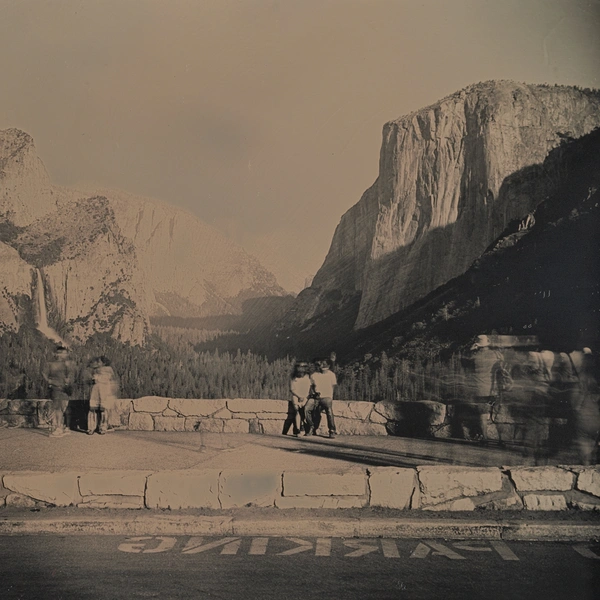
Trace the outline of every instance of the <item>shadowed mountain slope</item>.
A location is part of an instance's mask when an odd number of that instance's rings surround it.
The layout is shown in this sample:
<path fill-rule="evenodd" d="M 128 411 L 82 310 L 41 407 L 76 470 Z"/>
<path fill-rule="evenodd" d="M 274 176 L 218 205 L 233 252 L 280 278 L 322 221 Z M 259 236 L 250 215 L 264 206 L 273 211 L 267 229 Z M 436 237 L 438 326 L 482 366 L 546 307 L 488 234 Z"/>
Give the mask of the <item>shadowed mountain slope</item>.
<path fill-rule="evenodd" d="M 404 309 L 467 270 L 492 242 L 499 237 L 511 221 L 525 217 L 545 198 L 543 189 L 506 187 L 507 178 L 529 167 L 543 163 L 551 150 L 559 146 L 562 141 L 581 137 L 600 125 L 600 92 L 564 86 L 527 85 L 504 81 L 472 85 L 428 107 L 384 125 L 378 179 L 342 218 L 335 232 L 329 252 L 311 287 L 300 294 L 289 319 L 291 326 L 307 325 L 313 318 L 330 310 L 333 302 L 360 303 L 354 326 L 358 330 L 375 324 Z"/>

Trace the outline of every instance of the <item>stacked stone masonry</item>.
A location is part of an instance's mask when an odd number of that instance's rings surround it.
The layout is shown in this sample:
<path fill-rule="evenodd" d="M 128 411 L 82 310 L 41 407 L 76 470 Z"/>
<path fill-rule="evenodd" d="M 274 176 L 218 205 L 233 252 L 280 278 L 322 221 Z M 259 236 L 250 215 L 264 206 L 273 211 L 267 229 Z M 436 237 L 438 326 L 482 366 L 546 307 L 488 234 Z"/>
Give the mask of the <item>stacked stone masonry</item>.
<path fill-rule="evenodd" d="M 319 473 L 278 470 L 229 470 L 129 471 L 59 472 L 55 473 L 33 472 L 4 473 L 0 478 L 0 506 L 76 506 L 80 508 L 179 509 L 195 508 L 214 509 L 230 509 L 250 506 L 281 508 L 347 508 L 380 507 L 404 510 L 449 511 L 500 510 L 529 511 L 600 510 L 600 467 L 561 466 L 553 467 L 452 467 L 425 466 L 416 468 L 376 467 L 360 471 Z"/>
<path fill-rule="evenodd" d="M 192 431 L 226 433 L 280 434 L 288 413 L 288 402 L 284 400 L 264 399 L 184 399 L 149 396 L 135 399 L 119 399 L 109 419 L 112 425 L 135 431 Z M 478 429 L 480 422 L 479 412 L 480 406 L 468 403 L 448 407 L 444 403 L 431 401 L 408 402 L 404 401 L 392 403 L 336 400 L 333 405 L 338 433 L 345 435 L 398 435 L 408 437 L 471 438 Z M 0 422 L 13 427 L 37 427 L 47 425 L 47 400 L 0 400 Z M 504 407 L 502 415 L 496 415 L 495 423 L 488 424 L 488 439 L 496 439 L 500 436 L 503 441 L 517 440 L 518 421 L 516 416 L 510 414 L 510 407 Z M 539 434 L 547 440 L 554 434 L 560 436 L 560 429 L 566 426 L 566 419 L 546 418 L 543 424 L 544 432 Z M 86 402 L 74 399 L 71 410 L 84 420 L 86 409 Z"/>

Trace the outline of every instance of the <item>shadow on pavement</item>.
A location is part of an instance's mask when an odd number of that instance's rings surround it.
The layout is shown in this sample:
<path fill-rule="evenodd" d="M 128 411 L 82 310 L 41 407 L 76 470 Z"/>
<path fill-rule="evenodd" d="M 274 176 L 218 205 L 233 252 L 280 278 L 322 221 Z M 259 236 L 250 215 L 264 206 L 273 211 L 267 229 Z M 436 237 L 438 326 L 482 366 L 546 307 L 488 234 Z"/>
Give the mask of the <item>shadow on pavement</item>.
<path fill-rule="evenodd" d="M 362 446 L 328 441 L 321 441 L 317 438 L 304 438 L 300 447 L 296 446 L 292 448 L 280 448 L 286 451 L 358 463 L 373 466 L 384 466 L 413 467 L 421 465 L 433 465 L 490 466 L 490 460 L 478 460 L 473 457 L 456 458 L 455 456 L 436 456 L 422 452 L 406 451 L 392 451 L 388 449 L 366 448 Z M 499 465 L 503 460 L 493 461 L 494 465 Z"/>

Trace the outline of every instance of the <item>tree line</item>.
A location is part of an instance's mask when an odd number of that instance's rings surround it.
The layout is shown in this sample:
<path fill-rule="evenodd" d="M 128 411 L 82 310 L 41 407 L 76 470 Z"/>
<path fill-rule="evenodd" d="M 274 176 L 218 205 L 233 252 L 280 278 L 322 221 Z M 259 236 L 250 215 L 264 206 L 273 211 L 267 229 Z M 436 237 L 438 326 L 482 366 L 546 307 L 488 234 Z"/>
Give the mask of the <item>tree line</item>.
<path fill-rule="evenodd" d="M 211 333 L 197 333 L 190 335 L 189 331 L 169 331 L 165 326 L 160 336 L 154 335 L 148 344 L 142 347 L 117 342 L 107 334 L 95 334 L 84 344 L 71 347 L 71 358 L 76 368 L 75 395 L 82 398 L 89 392 L 89 363 L 93 357 L 104 355 L 110 359 L 120 382 L 120 396 L 126 398 L 155 396 L 185 398 L 258 398 L 289 399 L 289 379 L 296 359 L 290 356 L 271 361 L 260 355 L 248 352 L 197 352 L 193 344 Z M 460 379 L 461 369 L 460 357 L 456 356 L 445 362 L 436 359 L 412 361 L 408 359 L 391 358 L 382 352 L 379 356 L 365 355 L 363 359 L 346 365 L 333 365 L 338 377 L 337 399 L 371 401 L 387 401 L 437 399 L 453 395 L 455 382 Z M 45 364 L 52 359 L 54 345 L 35 329 L 23 327 L 17 333 L 7 332 L 0 336 L 0 398 L 43 398 L 48 395 L 42 372 Z"/>

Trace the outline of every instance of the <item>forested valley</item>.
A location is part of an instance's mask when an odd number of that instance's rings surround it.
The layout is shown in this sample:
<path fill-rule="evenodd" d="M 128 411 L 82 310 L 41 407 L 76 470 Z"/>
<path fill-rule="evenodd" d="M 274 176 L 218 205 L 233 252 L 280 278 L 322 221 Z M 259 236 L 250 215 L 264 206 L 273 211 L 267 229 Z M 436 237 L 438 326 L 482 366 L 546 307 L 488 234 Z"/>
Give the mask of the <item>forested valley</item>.
<path fill-rule="evenodd" d="M 196 351 L 195 345 L 217 336 L 221 332 L 163 326 L 156 328 L 148 343 L 144 347 L 119 343 L 106 334 L 92 336 L 85 345 L 73 345 L 70 350 L 76 370 L 75 395 L 85 397 L 89 382 L 89 363 L 93 357 L 104 355 L 110 359 L 120 382 L 120 396 L 126 398 L 156 396 L 186 398 L 260 398 L 289 399 L 289 381 L 296 357 L 288 356 L 272 361 L 251 352 Z M 437 359 L 413 361 L 388 357 L 383 352 L 380 356 L 366 355 L 362 360 L 343 365 L 334 365 L 339 384 L 335 395 L 337 399 L 373 401 L 436 399 L 453 395 L 453 388 L 461 370 L 460 357 L 455 356 L 445 363 Z M 52 359 L 54 344 L 35 329 L 23 325 L 17 333 L 7 332 L 0 336 L 0 398 L 43 398 L 48 395 L 42 374 L 45 364 Z"/>

